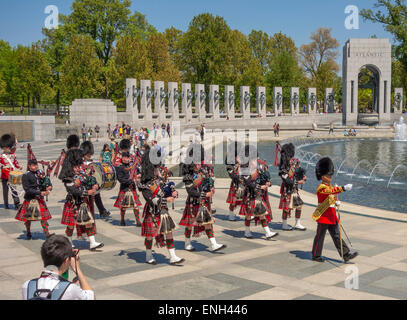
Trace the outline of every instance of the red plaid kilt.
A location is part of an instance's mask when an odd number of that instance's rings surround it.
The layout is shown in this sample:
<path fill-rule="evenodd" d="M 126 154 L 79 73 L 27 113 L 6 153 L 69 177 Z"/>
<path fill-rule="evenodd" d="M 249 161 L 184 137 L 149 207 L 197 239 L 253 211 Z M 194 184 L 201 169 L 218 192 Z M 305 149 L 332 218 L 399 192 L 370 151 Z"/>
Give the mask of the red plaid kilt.
<path fill-rule="evenodd" d="M 122 209 L 122 203 L 124 199 L 126 192 L 122 190 L 120 190 L 118 196 L 114 205 L 114 207 L 116 207 Z M 134 202 L 137 206 L 141 207 L 142 205 L 142 204 L 139 199 L 139 197 L 135 189 L 132 189 L 133 196 Z"/>
<path fill-rule="evenodd" d="M 242 204 L 242 200 L 237 200 L 236 196 L 236 189 L 237 189 L 235 185 L 233 184 L 231 184 L 227 198 L 226 203 L 228 203 L 230 204 L 229 208 L 232 210 L 237 207 L 237 206 Z"/>
<path fill-rule="evenodd" d="M 279 205 L 279 209 L 287 210 L 291 210 L 291 208 L 289 208 L 289 206 L 291 199 L 291 195 L 289 194 L 281 194 L 280 202 Z"/>
<path fill-rule="evenodd" d="M 183 214 L 182 218 L 179 224 L 183 226 L 191 228 L 194 227 L 194 231 L 193 236 L 195 237 L 199 237 L 201 233 L 205 232 L 205 227 L 196 225 L 195 221 L 200 206 L 198 205 L 194 205 L 191 209 L 191 205 L 189 201 L 186 204 Z M 211 212 L 211 208 L 210 201 L 206 200 L 206 204 L 209 210 Z M 215 220 L 212 216 L 212 218 L 215 223 Z"/>
<path fill-rule="evenodd" d="M 45 199 L 37 199 L 37 200 L 39 204 L 41 217 L 40 220 L 48 220 L 52 218 L 52 217 L 48 209 L 44 200 Z M 26 200 L 25 199 L 17 214 L 15 218 L 16 219 L 23 222 L 27 221 L 25 217 L 25 215 L 27 212 L 28 207 L 30 203 L 30 201 Z"/>
<path fill-rule="evenodd" d="M 244 196 L 240 211 L 239 210 L 239 215 L 250 217 L 254 215 L 253 212 L 255 205 L 255 199 L 252 199 L 248 200 L 246 196 Z M 268 223 L 271 222 L 272 218 L 272 214 L 270 204 L 268 200 L 268 195 L 266 199 L 264 195 L 262 197 L 263 205 L 266 207 L 267 213 L 264 217 Z M 255 216 L 254 220 L 256 225 L 260 223 L 260 218 Z"/>

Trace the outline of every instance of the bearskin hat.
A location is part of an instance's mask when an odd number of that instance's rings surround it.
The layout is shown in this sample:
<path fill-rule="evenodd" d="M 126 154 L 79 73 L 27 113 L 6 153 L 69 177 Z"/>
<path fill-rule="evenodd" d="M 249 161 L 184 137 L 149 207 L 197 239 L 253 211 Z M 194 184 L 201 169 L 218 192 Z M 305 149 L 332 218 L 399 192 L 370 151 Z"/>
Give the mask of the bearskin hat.
<path fill-rule="evenodd" d="M 16 143 L 16 141 L 15 136 L 14 136 L 10 134 L 5 134 L 1 136 L 0 141 L 0 147 L 2 148 L 7 147 L 12 148 Z"/>
<path fill-rule="evenodd" d="M 38 163 L 39 162 L 35 159 L 29 159 L 27 163 L 29 165 L 37 165 Z"/>
<path fill-rule="evenodd" d="M 74 148 L 72 147 L 78 148 L 80 144 L 80 140 L 78 136 L 78 135 L 73 134 L 73 135 L 68 136 L 66 144 L 66 147 L 69 149 Z"/>
<path fill-rule="evenodd" d="M 294 157 L 295 153 L 295 146 L 291 143 L 287 143 L 289 144 L 284 144 L 281 149 L 281 153 L 279 167 L 280 171 L 283 170 L 288 170 L 290 166 L 290 159 Z"/>
<path fill-rule="evenodd" d="M 94 147 L 92 142 L 88 141 L 84 141 L 80 146 L 81 151 L 82 149 L 83 155 L 93 155 L 94 153 Z"/>
<path fill-rule="evenodd" d="M 80 149 L 70 149 L 66 154 L 66 156 L 63 163 L 61 171 L 58 177 L 61 180 L 72 177 L 74 176 L 73 169 L 74 166 L 78 166 L 82 164 L 83 162 L 83 151 Z"/>
<path fill-rule="evenodd" d="M 319 160 L 316 165 L 315 170 L 317 180 L 321 180 L 322 176 L 327 175 L 333 175 L 334 173 L 334 165 L 332 160 L 328 157 L 324 157 Z"/>
<path fill-rule="evenodd" d="M 130 149 L 131 143 L 129 139 L 122 139 L 119 144 L 120 151 L 121 150 Z"/>

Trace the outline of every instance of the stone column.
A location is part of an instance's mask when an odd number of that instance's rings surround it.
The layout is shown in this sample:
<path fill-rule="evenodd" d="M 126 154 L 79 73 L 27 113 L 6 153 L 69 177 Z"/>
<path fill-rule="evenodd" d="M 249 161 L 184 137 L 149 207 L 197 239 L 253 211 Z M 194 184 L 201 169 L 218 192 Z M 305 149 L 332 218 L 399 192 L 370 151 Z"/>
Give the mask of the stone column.
<path fill-rule="evenodd" d="M 260 117 L 265 118 L 266 118 L 267 115 L 266 110 L 266 88 L 264 87 L 257 87 L 256 90 L 256 110 Z"/>
<path fill-rule="evenodd" d="M 182 95 L 181 93 L 182 101 L 182 112 L 186 121 L 192 120 L 192 98 L 193 96 L 190 83 L 182 83 Z"/>
<path fill-rule="evenodd" d="M 335 103 L 334 97 L 334 93 L 333 88 L 326 88 L 325 91 L 325 99 L 324 112 L 329 113 L 334 113 L 334 101 Z"/>
<path fill-rule="evenodd" d="M 195 111 L 199 116 L 200 121 L 204 121 L 206 118 L 206 100 L 205 85 L 203 84 L 195 84 Z"/>
<path fill-rule="evenodd" d="M 274 87 L 273 90 L 273 107 L 275 114 L 275 116 L 279 116 L 282 113 L 283 109 L 283 98 L 282 87 Z"/>
<path fill-rule="evenodd" d="M 316 114 L 317 112 L 317 101 L 316 88 L 308 88 L 307 102 L 308 114 Z"/>
<path fill-rule="evenodd" d="M 291 87 L 290 92 L 290 109 L 291 115 L 297 115 L 300 113 L 299 106 L 299 88 L 297 87 Z"/>
<path fill-rule="evenodd" d="M 209 90 L 209 113 L 212 113 L 212 116 L 213 120 L 219 120 L 220 118 L 219 107 L 220 95 L 219 90 L 219 86 L 217 85 L 210 85 Z"/>
<path fill-rule="evenodd" d="M 250 91 L 250 87 L 248 86 L 241 86 L 240 89 L 240 111 L 243 115 L 243 119 L 249 119 L 251 118 L 250 105 L 250 98 L 251 100 Z"/>
<path fill-rule="evenodd" d="M 153 95 L 153 91 L 151 88 L 151 84 L 150 80 L 140 80 L 140 107 L 141 107 L 140 111 L 144 116 L 143 120 L 150 121 L 152 120 L 152 110 L 151 99 Z"/>
<path fill-rule="evenodd" d="M 169 82 L 168 85 L 168 113 L 172 115 L 172 120 L 179 120 L 179 98 L 178 83 L 176 82 Z"/>
<path fill-rule="evenodd" d="M 131 112 L 132 116 L 132 120 L 133 126 L 138 120 L 138 115 L 139 113 L 137 99 L 140 93 L 138 88 L 137 87 L 137 79 L 133 79 L 127 78 L 126 81 L 125 98 L 126 96 L 126 112 Z"/>
<path fill-rule="evenodd" d="M 167 95 L 166 91 L 165 93 L 164 82 L 162 81 L 155 81 L 154 84 L 154 113 L 158 113 L 158 119 L 161 121 L 166 121 L 166 112 L 165 99 Z"/>
<path fill-rule="evenodd" d="M 226 113 L 230 120 L 236 119 L 235 118 L 235 103 L 234 86 L 228 85 L 226 85 L 225 88 L 225 92 L 224 97 L 225 97 L 224 101 L 225 105 L 225 109 Z"/>
<path fill-rule="evenodd" d="M 397 114 L 402 114 L 403 107 L 404 105 L 403 88 L 394 88 L 394 113 Z"/>

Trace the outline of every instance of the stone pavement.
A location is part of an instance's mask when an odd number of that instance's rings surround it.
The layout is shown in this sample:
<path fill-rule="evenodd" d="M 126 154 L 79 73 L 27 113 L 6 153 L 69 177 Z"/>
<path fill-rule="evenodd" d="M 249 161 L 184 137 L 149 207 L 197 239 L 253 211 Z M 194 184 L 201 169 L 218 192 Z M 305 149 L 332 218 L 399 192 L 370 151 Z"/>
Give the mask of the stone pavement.
<path fill-rule="evenodd" d="M 96 299 L 155 299 L 159 300 L 174 299 L 354 299 L 407 299 L 407 216 L 401 213 L 379 210 L 343 203 L 341 217 L 353 248 L 361 254 L 347 265 L 342 263 L 329 235 L 327 235 L 323 255 L 327 260 L 324 264 L 311 261 L 311 251 L 316 225 L 311 216 L 316 204 L 316 196 L 303 192 L 304 205 L 302 224 L 307 227 L 306 231 L 281 231 L 281 212 L 278 208 L 279 181 L 274 181 L 270 191 L 273 214 L 272 229 L 279 232 L 278 236 L 269 241 L 264 239 L 264 230 L 259 226 L 252 226 L 254 239 L 244 239 L 244 224 L 242 219 L 235 222 L 228 221 L 226 199 L 229 183 L 229 179 L 217 179 L 214 206 L 217 210 L 214 227 L 216 240 L 227 245 L 227 249 L 211 254 L 207 237 L 193 238 L 193 244 L 197 250 L 189 253 L 183 249 L 184 243 L 183 228 L 179 227 L 174 234 L 177 255 L 186 259 L 182 266 L 169 265 L 169 256 L 166 248 L 155 248 L 155 254 L 158 264 L 154 266 L 145 263 L 144 238 L 140 237 L 141 228 L 135 227 L 133 212 L 126 213 L 127 226 L 120 227 L 120 213 L 113 205 L 118 192 L 118 185 L 114 190 L 103 192 L 102 197 L 105 205 L 112 213 L 110 221 L 97 220 L 97 241 L 103 241 L 105 245 L 99 252 L 90 252 L 88 241 L 74 240 L 74 244 L 81 249 L 81 262 L 82 268 L 96 294 Z M 45 239 L 40 225 L 37 221 L 32 224 L 33 240 L 25 240 L 25 226 L 14 218 L 16 211 L 6 210 L 0 204 L 0 295 L 0 299 L 21 299 L 21 286 L 24 281 L 38 276 L 42 268 L 40 248 Z M 48 205 L 53 216 L 50 222 L 50 231 L 63 235 L 65 229 L 60 222 L 65 191 L 59 180 L 53 178 L 54 190 L 50 195 Z M 55 159 L 64 145 L 63 143 L 43 144 L 33 144 L 34 155 L 43 160 Z M 175 203 L 175 209 L 172 213 L 175 222 L 179 222 L 187 194 L 181 182 L 176 180 L 180 196 Z M 358 274 L 357 289 L 345 289 L 345 282 L 356 270 Z M 18 151 L 18 159 L 25 159 L 25 149 Z M 102 146 L 100 142 L 95 148 L 97 155 Z M 294 216 L 288 221 L 294 224 Z"/>

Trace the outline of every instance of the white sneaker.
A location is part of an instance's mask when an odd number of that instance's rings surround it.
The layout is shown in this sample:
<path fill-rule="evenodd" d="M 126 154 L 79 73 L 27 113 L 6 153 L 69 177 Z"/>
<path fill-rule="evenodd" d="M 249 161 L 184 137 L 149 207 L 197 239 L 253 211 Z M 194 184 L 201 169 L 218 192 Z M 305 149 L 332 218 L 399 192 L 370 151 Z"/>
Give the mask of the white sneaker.
<path fill-rule="evenodd" d="M 272 232 L 267 225 L 265 228 L 264 226 L 264 228 L 266 232 L 266 239 L 270 239 L 278 235 L 278 233 L 276 232 Z"/>
<path fill-rule="evenodd" d="M 233 211 L 229 211 L 229 221 L 236 221 L 237 219 Z"/>
<path fill-rule="evenodd" d="M 306 229 L 306 227 L 302 226 L 300 222 L 300 219 L 296 219 L 296 223 L 294 229 L 301 231 L 305 231 Z"/>
<path fill-rule="evenodd" d="M 186 260 L 182 258 L 181 258 L 177 256 L 176 257 L 175 250 L 173 247 L 172 249 L 168 249 L 170 256 L 170 264 L 176 264 L 181 263 Z"/>
<path fill-rule="evenodd" d="M 103 247 L 104 245 L 105 244 L 96 242 L 95 237 L 96 236 L 89 236 L 90 246 L 90 250 L 92 250 L 92 251 L 97 249 Z"/>
<path fill-rule="evenodd" d="M 292 231 L 293 229 L 292 227 L 287 224 L 287 220 L 283 220 L 282 223 L 282 230 L 287 231 Z"/>
<path fill-rule="evenodd" d="M 250 229 L 251 228 L 246 226 L 245 232 L 244 235 L 246 238 L 251 239 L 253 238 L 253 236 L 250 230 Z"/>
<path fill-rule="evenodd" d="M 150 249 L 146 249 L 146 263 L 154 265 L 158 264 L 157 263 L 154 257 L 153 258 L 152 250 Z"/>
<path fill-rule="evenodd" d="M 222 244 L 218 244 L 216 241 L 215 237 L 211 238 L 210 237 L 211 247 L 211 251 L 214 252 L 215 252 L 224 248 L 226 248 L 226 245 Z"/>
<path fill-rule="evenodd" d="M 190 238 L 186 238 L 185 241 L 185 250 L 190 251 L 195 251 L 195 249 L 191 244 L 191 240 Z"/>

